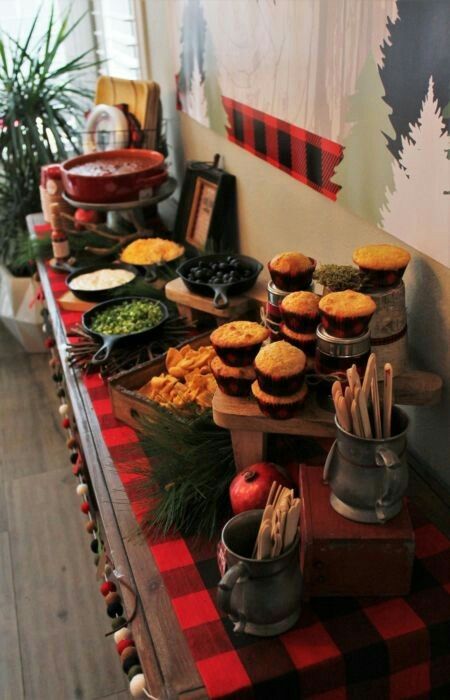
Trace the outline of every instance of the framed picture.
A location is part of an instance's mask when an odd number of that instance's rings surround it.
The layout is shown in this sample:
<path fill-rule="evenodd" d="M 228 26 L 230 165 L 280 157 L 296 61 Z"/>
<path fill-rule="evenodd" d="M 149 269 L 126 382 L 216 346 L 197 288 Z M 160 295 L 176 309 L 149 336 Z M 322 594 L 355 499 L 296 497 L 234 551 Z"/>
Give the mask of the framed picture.
<path fill-rule="evenodd" d="M 198 251 L 206 253 L 231 252 L 236 250 L 237 238 L 236 184 L 235 177 L 217 167 L 217 156 L 212 164 L 194 161 L 188 163 L 175 222 L 174 231 L 174 237 L 176 241 L 191 246 Z"/>

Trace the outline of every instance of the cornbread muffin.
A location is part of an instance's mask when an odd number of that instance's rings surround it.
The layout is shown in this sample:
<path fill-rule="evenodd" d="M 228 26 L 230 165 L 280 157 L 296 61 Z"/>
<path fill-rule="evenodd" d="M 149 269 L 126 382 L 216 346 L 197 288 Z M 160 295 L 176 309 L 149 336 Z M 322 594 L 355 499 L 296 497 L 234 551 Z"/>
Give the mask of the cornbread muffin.
<path fill-rule="evenodd" d="M 251 385 L 256 377 L 256 373 L 254 367 L 250 365 L 243 367 L 231 367 L 222 362 L 221 358 L 215 357 L 211 364 L 211 370 L 220 388 L 225 394 L 233 396 L 248 396 L 250 393 Z"/>
<path fill-rule="evenodd" d="M 306 289 L 311 283 L 312 277 L 316 264 L 314 259 L 297 252 L 286 252 L 277 255 L 269 262 L 268 267 L 272 280 L 278 289 L 286 291 L 296 291 Z"/>
<path fill-rule="evenodd" d="M 300 390 L 289 396 L 274 396 L 263 391 L 256 380 L 251 387 L 253 396 L 255 398 L 262 413 L 272 418 L 281 420 L 291 418 L 303 403 L 308 393 L 306 385 L 302 386 Z"/>
<path fill-rule="evenodd" d="M 408 251 L 400 247 L 388 244 L 381 244 L 377 245 L 371 245 L 358 248 L 353 252 L 353 261 L 357 264 L 361 271 L 365 273 L 370 284 L 381 286 L 390 286 L 397 283 L 402 277 L 411 257 Z"/>
<path fill-rule="evenodd" d="M 301 333 L 314 333 L 320 320 L 319 309 L 319 303 L 320 297 L 312 292 L 303 291 L 288 294 L 281 303 L 281 313 L 285 325 L 293 331 Z"/>
<path fill-rule="evenodd" d="M 243 367 L 252 364 L 252 363 L 262 344 L 269 336 L 269 330 L 256 322 L 244 321 L 234 321 L 223 325 L 213 331 L 210 337 L 211 342 L 217 354 L 222 360 L 226 364 L 233 367 Z"/>
<path fill-rule="evenodd" d="M 266 346 L 260 350 L 255 359 L 255 366 L 258 382 L 261 389 L 266 392 L 275 396 L 285 396 L 297 392 L 303 384 L 304 374 L 306 363 L 306 357 L 303 352 L 289 343 L 282 341 L 278 341 Z"/>
<path fill-rule="evenodd" d="M 366 332 L 371 318 L 376 309 L 376 304 L 370 296 L 351 290 L 329 293 L 321 299 L 319 303 L 319 307 L 322 323 L 325 329 L 331 336 L 343 338 L 354 337 Z"/>
<path fill-rule="evenodd" d="M 316 346 L 316 333 L 298 333 L 291 330 L 284 322 L 280 326 L 280 333 L 283 339 L 303 351 L 308 357 L 314 357 Z"/>

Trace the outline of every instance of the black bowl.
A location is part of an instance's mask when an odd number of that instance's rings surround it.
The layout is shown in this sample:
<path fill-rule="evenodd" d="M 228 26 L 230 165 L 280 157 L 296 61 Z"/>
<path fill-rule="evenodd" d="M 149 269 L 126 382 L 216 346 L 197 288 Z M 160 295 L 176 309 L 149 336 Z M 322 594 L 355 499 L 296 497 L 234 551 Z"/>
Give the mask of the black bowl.
<path fill-rule="evenodd" d="M 100 302 L 110 299 L 112 294 L 118 291 L 125 292 L 127 287 L 134 282 L 139 275 L 139 271 L 135 266 L 125 263 L 108 263 L 104 262 L 82 268 L 75 269 L 66 279 L 67 286 L 76 297 L 84 301 L 93 302 Z M 121 285 L 106 289 L 100 290 L 77 290 L 72 287 L 72 282 L 78 277 L 87 273 L 93 272 L 102 269 L 120 269 L 127 270 L 133 273 L 134 277 L 129 281 Z"/>
<path fill-rule="evenodd" d="M 251 270 L 251 275 L 245 278 L 234 282 L 222 283 L 212 283 L 188 280 L 188 274 L 190 270 L 201 262 L 226 262 L 229 254 L 211 254 L 188 259 L 178 267 L 177 272 L 189 290 L 196 294 L 209 297 L 214 297 L 213 303 L 216 308 L 224 308 L 229 304 L 228 296 L 234 296 L 244 292 L 253 287 L 263 267 L 261 263 L 255 259 L 244 255 L 232 255 L 232 257 L 243 263 L 245 267 Z"/>
<path fill-rule="evenodd" d="M 96 337 L 102 340 L 103 344 L 91 359 L 91 364 L 100 364 L 106 361 L 113 347 L 117 345 L 123 345 L 136 343 L 137 344 L 151 338 L 152 334 L 169 318 L 169 312 L 166 305 L 160 301 L 152 299 L 148 297 L 136 296 L 129 297 L 120 297 L 116 299 L 111 299 L 97 305 L 83 314 L 82 319 L 82 326 L 91 336 Z M 92 322 L 94 318 L 100 311 L 113 306 L 119 305 L 127 301 L 137 300 L 137 299 L 156 304 L 160 307 L 163 314 L 162 318 L 155 325 L 145 329 L 131 333 L 125 334 L 107 334 L 92 330 Z"/>

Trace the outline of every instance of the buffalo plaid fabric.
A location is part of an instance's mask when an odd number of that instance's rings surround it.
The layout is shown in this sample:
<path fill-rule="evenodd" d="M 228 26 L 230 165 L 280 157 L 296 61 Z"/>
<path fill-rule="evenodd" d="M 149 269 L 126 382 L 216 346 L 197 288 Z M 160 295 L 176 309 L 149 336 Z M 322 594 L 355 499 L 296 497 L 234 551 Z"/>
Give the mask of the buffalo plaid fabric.
<path fill-rule="evenodd" d="M 331 598 L 314 599 L 303 606 L 299 623 L 291 630 L 276 638 L 265 639 L 235 634 L 231 623 L 216 607 L 216 588 L 219 577 L 215 546 L 177 537 L 148 543 L 201 677 L 210 698 L 285 700 L 303 697 L 318 700 L 428 698 L 449 698 L 450 692 L 450 541 L 417 511 L 412 509 L 416 540 L 416 555 L 411 593 L 407 597 L 383 599 Z M 132 479 L 129 466 L 147 460 L 140 447 L 136 433 L 113 417 L 107 387 L 99 375 L 88 375 L 83 380 L 88 390 L 107 446 L 126 489 Z M 66 290 L 63 277 L 49 269 L 48 273 L 56 299 Z M 66 330 L 80 319 L 80 314 L 61 311 Z M 138 522 L 144 505 L 133 501 L 131 505 Z"/>
<path fill-rule="evenodd" d="M 342 158 L 343 152 L 342 146 L 337 143 L 250 107 L 229 98 L 221 97 L 229 120 L 228 135 L 230 140 L 328 197 L 334 201 L 340 187 L 330 181 L 336 168 Z"/>

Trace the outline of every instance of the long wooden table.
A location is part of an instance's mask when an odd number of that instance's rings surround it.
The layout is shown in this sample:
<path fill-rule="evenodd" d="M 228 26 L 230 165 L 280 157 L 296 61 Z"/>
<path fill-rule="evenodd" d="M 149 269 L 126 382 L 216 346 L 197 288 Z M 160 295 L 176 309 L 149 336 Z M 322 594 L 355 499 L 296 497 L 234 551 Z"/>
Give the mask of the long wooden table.
<path fill-rule="evenodd" d="M 98 511 L 97 517 L 101 519 L 107 548 L 116 568 L 135 592 L 138 603 L 137 614 L 131 625 L 132 631 L 146 678 L 148 691 L 158 699 L 185 698 L 192 700 L 208 697 L 205 686 L 200 676 L 160 572 L 149 548 L 131 536 L 136 530 L 136 520 L 126 492 L 102 433 L 99 420 L 86 384 L 80 375 L 69 366 L 65 351 L 67 340 L 66 332 L 45 266 L 40 262 L 38 266 L 61 365 L 66 390 L 78 430 L 78 440 L 83 453 Z M 448 515 L 442 502 L 427 484 L 412 472 L 411 479 L 414 499 L 443 530 L 448 532 Z M 125 585 L 120 588 L 127 616 L 132 612 L 136 598 Z M 40 221 L 40 217 L 30 217 L 30 230 Z"/>

